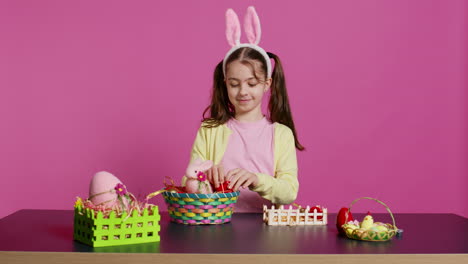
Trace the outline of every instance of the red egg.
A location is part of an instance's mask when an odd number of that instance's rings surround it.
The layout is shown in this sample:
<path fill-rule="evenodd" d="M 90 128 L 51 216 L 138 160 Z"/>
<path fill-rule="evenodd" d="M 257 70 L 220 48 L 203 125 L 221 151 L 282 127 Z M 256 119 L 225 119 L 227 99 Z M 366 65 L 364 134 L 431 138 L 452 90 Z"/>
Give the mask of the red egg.
<path fill-rule="evenodd" d="M 231 181 L 226 181 L 217 188 L 215 188 L 215 192 L 227 193 L 232 192 L 233 192 L 233 190 L 229 188 L 228 187 L 228 186 L 230 182 Z"/>
<path fill-rule="evenodd" d="M 346 235 L 345 234 L 345 233 L 343 229 L 342 230 L 342 225 L 350 221 L 354 221 L 354 219 L 351 213 L 348 208 L 344 207 L 342 208 L 341 208 L 337 216 L 336 226 L 340 234 Z"/>
<path fill-rule="evenodd" d="M 311 210 L 308 212 L 313 213 L 316 208 L 317 212 L 318 213 L 323 213 L 323 211 L 321 207 L 320 206 L 316 206 L 309 209 Z M 322 220 L 323 218 L 323 216 L 317 216 L 318 221 L 319 220 Z"/>

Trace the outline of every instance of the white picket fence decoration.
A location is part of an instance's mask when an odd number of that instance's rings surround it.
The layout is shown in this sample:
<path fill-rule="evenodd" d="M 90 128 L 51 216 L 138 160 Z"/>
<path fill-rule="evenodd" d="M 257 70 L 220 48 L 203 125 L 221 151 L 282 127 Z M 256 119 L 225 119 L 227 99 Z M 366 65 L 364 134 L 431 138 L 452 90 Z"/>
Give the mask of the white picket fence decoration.
<path fill-rule="evenodd" d="M 269 225 L 285 226 L 306 225 L 327 225 L 327 208 L 322 208 L 323 213 L 318 213 L 316 209 L 312 212 L 310 212 L 310 206 L 307 206 L 302 213 L 300 208 L 293 208 L 290 205 L 289 209 L 284 209 L 284 205 L 277 209 L 272 205 L 270 210 L 265 204 L 263 207 L 263 221 Z M 319 216 L 323 216 L 322 219 L 318 219 Z"/>

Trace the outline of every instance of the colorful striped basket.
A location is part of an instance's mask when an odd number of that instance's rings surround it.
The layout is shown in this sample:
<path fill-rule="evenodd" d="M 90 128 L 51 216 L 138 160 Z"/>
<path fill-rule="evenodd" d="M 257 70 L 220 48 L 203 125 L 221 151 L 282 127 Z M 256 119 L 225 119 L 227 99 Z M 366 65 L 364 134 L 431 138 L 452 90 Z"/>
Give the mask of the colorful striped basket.
<path fill-rule="evenodd" d="M 164 192 L 162 194 L 168 207 L 168 210 L 171 221 L 176 223 L 192 225 L 207 224 L 223 224 L 231 221 L 232 214 L 234 213 L 234 205 L 237 201 L 240 192 L 222 193 L 200 194 L 186 193 Z"/>

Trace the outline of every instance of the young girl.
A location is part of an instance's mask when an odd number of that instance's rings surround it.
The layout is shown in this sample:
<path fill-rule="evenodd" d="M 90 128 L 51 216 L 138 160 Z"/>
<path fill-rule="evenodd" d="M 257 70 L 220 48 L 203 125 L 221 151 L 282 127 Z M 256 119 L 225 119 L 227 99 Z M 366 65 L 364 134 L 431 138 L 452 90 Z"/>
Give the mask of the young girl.
<path fill-rule="evenodd" d="M 227 24 L 227 38 L 232 48 L 215 68 L 211 103 L 202 114 L 204 118 L 195 140 L 190 159 L 200 158 L 213 161 L 214 165 L 207 173 L 207 179 L 217 187 L 225 181 L 229 181 L 229 188 L 242 191 L 236 206 L 236 211 L 245 212 L 261 212 L 263 204 L 290 204 L 296 199 L 298 189 L 296 148 L 303 151 L 304 147 L 298 141 L 289 105 L 282 65 L 278 56 L 266 52 L 257 45 L 260 40 L 260 27 L 258 18 L 253 7 L 249 7 L 247 11 L 245 29 L 250 44 L 239 44 L 240 28 L 237 16 L 231 8 L 226 12 Z M 266 117 L 262 112 L 262 98 L 271 92 L 268 108 L 270 116 Z M 273 71 L 270 58 L 275 62 Z"/>

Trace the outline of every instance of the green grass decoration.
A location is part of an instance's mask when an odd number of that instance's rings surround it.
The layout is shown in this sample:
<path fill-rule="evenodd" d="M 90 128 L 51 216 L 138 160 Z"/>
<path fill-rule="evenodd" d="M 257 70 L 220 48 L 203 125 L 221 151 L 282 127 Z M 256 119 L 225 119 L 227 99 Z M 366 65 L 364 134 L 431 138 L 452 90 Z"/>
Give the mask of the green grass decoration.
<path fill-rule="evenodd" d="M 85 209 L 80 205 L 76 205 L 74 212 L 74 239 L 85 244 L 96 247 L 123 245 L 161 241 L 159 235 L 160 227 L 159 223 L 160 219 L 160 214 L 157 206 L 153 206 L 151 209 L 145 208 L 141 215 L 135 210 L 128 216 L 126 212 L 118 215 L 113 211 L 110 213 L 108 218 L 104 218 L 102 212 L 96 212 L 90 208 Z"/>

